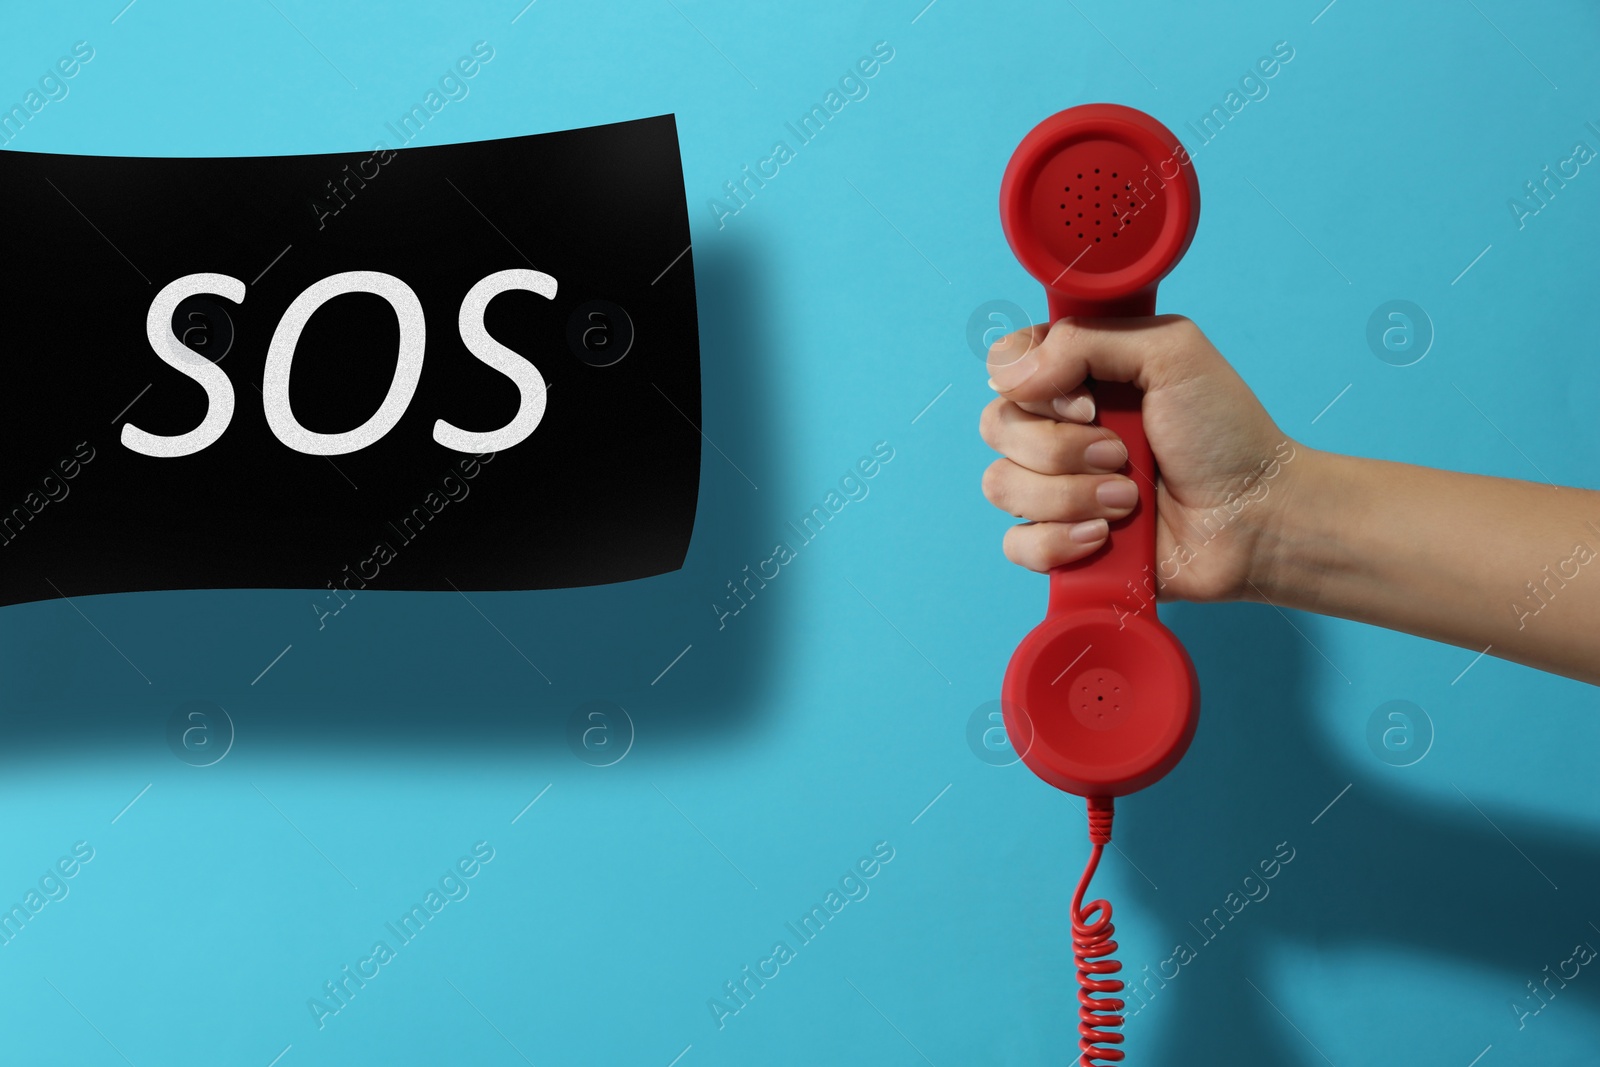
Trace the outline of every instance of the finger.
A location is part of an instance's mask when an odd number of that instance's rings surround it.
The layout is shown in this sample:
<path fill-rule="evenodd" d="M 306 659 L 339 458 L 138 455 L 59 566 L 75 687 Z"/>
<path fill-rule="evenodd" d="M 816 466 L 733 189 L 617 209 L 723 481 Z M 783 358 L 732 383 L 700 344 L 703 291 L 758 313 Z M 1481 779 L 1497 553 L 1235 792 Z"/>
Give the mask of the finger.
<path fill-rule="evenodd" d="M 1142 391 L 1181 378 L 1183 370 L 1182 352 L 1198 330 L 1190 321 L 1176 315 L 1150 318 L 1105 319 L 1063 318 L 1052 324 L 1044 338 L 1024 348 L 1020 340 L 1002 353 L 1010 359 L 990 366 L 992 383 L 1003 396 L 1028 408 L 1066 396 L 1090 378 L 1106 381 L 1131 382 Z"/>
<path fill-rule="evenodd" d="M 1085 424 L 1092 423 L 1096 409 L 1094 399 L 1087 385 L 1080 385 L 1075 388 L 1058 390 L 1055 396 L 1040 400 L 1023 402 L 1019 406 L 1033 414 Z M 1046 338 L 1050 329 L 1050 323 L 1030 326 L 1007 335 L 989 349 L 989 363 L 992 368 L 1005 367 L 1015 363 Z M 998 392 L 1000 390 L 992 376 L 988 384 Z"/>
<path fill-rule="evenodd" d="M 1088 424 L 1093 421 L 1096 411 L 1093 395 L 1087 386 L 1080 386 L 1054 398 L 1049 402 L 1050 412 L 1033 412 L 1037 414 L 1047 414 L 1053 418 L 1073 423 Z M 1025 410 L 1032 410 L 1030 404 Z"/>
<path fill-rule="evenodd" d="M 1092 423 L 1097 409 L 1093 395 L 1088 385 L 1081 385 L 1074 389 L 1063 391 L 1049 400 L 1028 401 L 1020 402 L 1016 406 L 1029 413 L 1057 420 L 1085 424 Z M 992 389 L 996 387 L 992 378 L 989 383 Z"/>
<path fill-rule="evenodd" d="M 1105 519 L 1095 519 L 1077 523 L 1025 523 L 1011 527 L 1003 538 L 1004 555 L 1012 562 L 1035 571 L 1043 572 L 1084 557 L 1100 548 L 1107 536 L 1108 525 Z"/>
<path fill-rule="evenodd" d="M 1029 413 L 1004 398 L 997 398 L 984 408 L 980 422 L 980 435 L 990 447 L 1027 469 L 1047 475 L 1114 473 L 1127 461 L 1127 450 L 1116 436 L 1102 427 L 1061 421 Z"/>
<path fill-rule="evenodd" d="M 1045 339 L 1051 326 L 1046 323 L 1031 326 L 1005 335 L 988 350 L 988 366 L 991 371 L 1014 364 Z M 1059 409 L 1053 408 L 1051 399 L 1025 403 L 1022 407 L 1034 414 L 1084 423 L 1092 421 L 1094 414 L 1094 402 L 1086 387 L 1061 392 L 1057 399 L 1064 405 Z M 1000 387 L 992 376 L 987 384 L 998 392 Z"/>
<path fill-rule="evenodd" d="M 1138 501 L 1138 488 L 1131 479 L 1118 475 L 1043 475 L 1003 457 L 988 468 L 983 477 L 983 494 L 993 505 L 1015 516 L 1039 522 L 1079 522 L 1095 518 L 1119 519 L 1129 513 Z"/>
<path fill-rule="evenodd" d="M 1049 329 L 1049 323 L 1031 325 L 1005 335 L 988 349 L 987 364 L 991 375 L 996 368 L 1010 365 L 1018 361 L 1047 336 Z"/>

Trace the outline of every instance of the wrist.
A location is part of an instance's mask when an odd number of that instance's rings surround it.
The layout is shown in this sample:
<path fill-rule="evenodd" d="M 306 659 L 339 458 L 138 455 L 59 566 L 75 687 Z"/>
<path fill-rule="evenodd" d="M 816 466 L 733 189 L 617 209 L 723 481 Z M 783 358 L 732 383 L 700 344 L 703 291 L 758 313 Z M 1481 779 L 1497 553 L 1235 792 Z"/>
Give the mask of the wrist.
<path fill-rule="evenodd" d="M 1291 440 L 1289 457 L 1282 461 L 1281 474 L 1267 506 L 1258 517 L 1243 597 L 1304 610 L 1317 610 L 1329 581 L 1339 566 L 1338 549 L 1356 506 L 1350 458 L 1304 446 Z"/>

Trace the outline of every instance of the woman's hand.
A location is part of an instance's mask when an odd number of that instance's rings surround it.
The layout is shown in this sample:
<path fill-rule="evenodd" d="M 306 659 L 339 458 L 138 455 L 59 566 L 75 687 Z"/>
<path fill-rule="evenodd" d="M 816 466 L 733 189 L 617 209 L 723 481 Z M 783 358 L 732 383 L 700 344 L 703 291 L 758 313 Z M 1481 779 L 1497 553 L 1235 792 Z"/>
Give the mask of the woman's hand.
<path fill-rule="evenodd" d="M 984 474 L 983 493 L 996 507 L 1029 521 L 1006 532 L 1003 549 L 1010 560 L 1039 572 L 1087 556 L 1105 544 L 1109 521 L 1128 515 L 1138 497 L 1135 482 L 1117 472 L 1127 455 L 1118 437 L 1091 422 L 1095 409 L 1085 379 L 1131 382 L 1143 392 L 1142 421 L 1158 466 L 1156 571 L 1163 597 L 1205 601 L 1260 597 L 1249 588 L 1261 575 L 1277 515 L 1309 453 L 1280 430 L 1245 383 L 1191 321 L 1171 315 L 1136 319 L 1065 319 L 1008 335 L 988 352 L 991 385 L 1001 394 L 982 411 L 982 438 L 1003 456 Z"/>

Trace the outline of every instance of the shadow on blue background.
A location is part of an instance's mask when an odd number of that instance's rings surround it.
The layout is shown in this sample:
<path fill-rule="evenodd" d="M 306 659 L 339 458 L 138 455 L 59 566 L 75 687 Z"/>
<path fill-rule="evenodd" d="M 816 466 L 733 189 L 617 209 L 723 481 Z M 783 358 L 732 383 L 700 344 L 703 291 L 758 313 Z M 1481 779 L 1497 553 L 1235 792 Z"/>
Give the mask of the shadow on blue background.
<path fill-rule="evenodd" d="M 1148 800 L 1138 795 L 1120 802 L 1117 842 L 1133 861 L 1156 855 L 1185 872 L 1183 881 L 1156 889 L 1141 875 L 1122 880 L 1123 896 L 1154 910 L 1163 920 L 1165 941 L 1144 930 L 1140 938 L 1164 949 L 1148 959 L 1123 953 L 1124 978 L 1141 990 L 1129 995 L 1128 1039 L 1155 1063 L 1220 1062 L 1222 1057 L 1266 1065 L 1310 1062 L 1306 1041 L 1289 1029 L 1266 993 L 1274 953 L 1326 949 L 1423 954 L 1449 967 L 1484 967 L 1540 986 L 1538 995 L 1508 982 L 1507 1004 L 1492 1025 L 1516 1024 L 1513 1000 L 1530 1013 L 1521 1024 L 1537 1029 L 1542 1005 L 1600 1012 L 1600 982 L 1551 975 L 1572 955 L 1576 940 L 1600 944 L 1592 902 L 1574 888 L 1600 880 L 1600 843 L 1540 819 L 1418 801 L 1403 790 L 1359 781 L 1341 793 L 1356 775 L 1317 737 L 1307 714 L 1307 669 L 1318 654 L 1279 611 L 1266 604 L 1174 605 L 1167 618 L 1195 659 L 1203 693 L 1202 721 L 1190 754 Z M 1350 1003 L 1377 1014 L 1402 1011 L 1406 993 L 1376 967 L 1345 993 Z M 1262 890 L 1258 865 L 1285 840 L 1295 855 Z M 1145 1048 L 1148 1019 L 1164 1016 L 1159 1052 Z"/>

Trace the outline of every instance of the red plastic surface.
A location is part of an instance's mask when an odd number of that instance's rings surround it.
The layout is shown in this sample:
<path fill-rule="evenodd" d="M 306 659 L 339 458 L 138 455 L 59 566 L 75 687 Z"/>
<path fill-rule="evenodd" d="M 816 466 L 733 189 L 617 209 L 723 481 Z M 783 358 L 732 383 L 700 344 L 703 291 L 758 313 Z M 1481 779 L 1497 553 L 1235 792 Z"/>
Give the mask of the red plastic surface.
<path fill-rule="evenodd" d="M 1021 643 L 1010 661 L 1002 688 L 1002 709 L 1009 736 L 1031 738 L 1021 758 L 1045 782 L 1083 797 L 1123 796 L 1158 781 L 1179 761 L 1191 742 L 1198 717 L 1198 681 L 1187 651 L 1156 616 L 1155 537 L 1156 465 L 1141 424 L 1141 393 L 1129 383 L 1091 382 L 1099 423 L 1123 440 L 1130 458 L 1123 472 L 1139 485 L 1140 499 L 1132 514 L 1111 524 L 1107 543 L 1090 556 L 1052 571 L 1047 616 Z M 1052 322 L 1063 316 L 1144 316 L 1154 314 L 1156 286 L 1186 252 L 1198 222 L 1199 190 L 1192 163 L 1175 135 L 1147 114 L 1120 105 L 1093 104 L 1071 108 L 1046 119 L 1025 137 L 1012 157 L 1002 181 L 1000 204 L 1005 236 L 1022 265 L 1046 286 Z"/>

